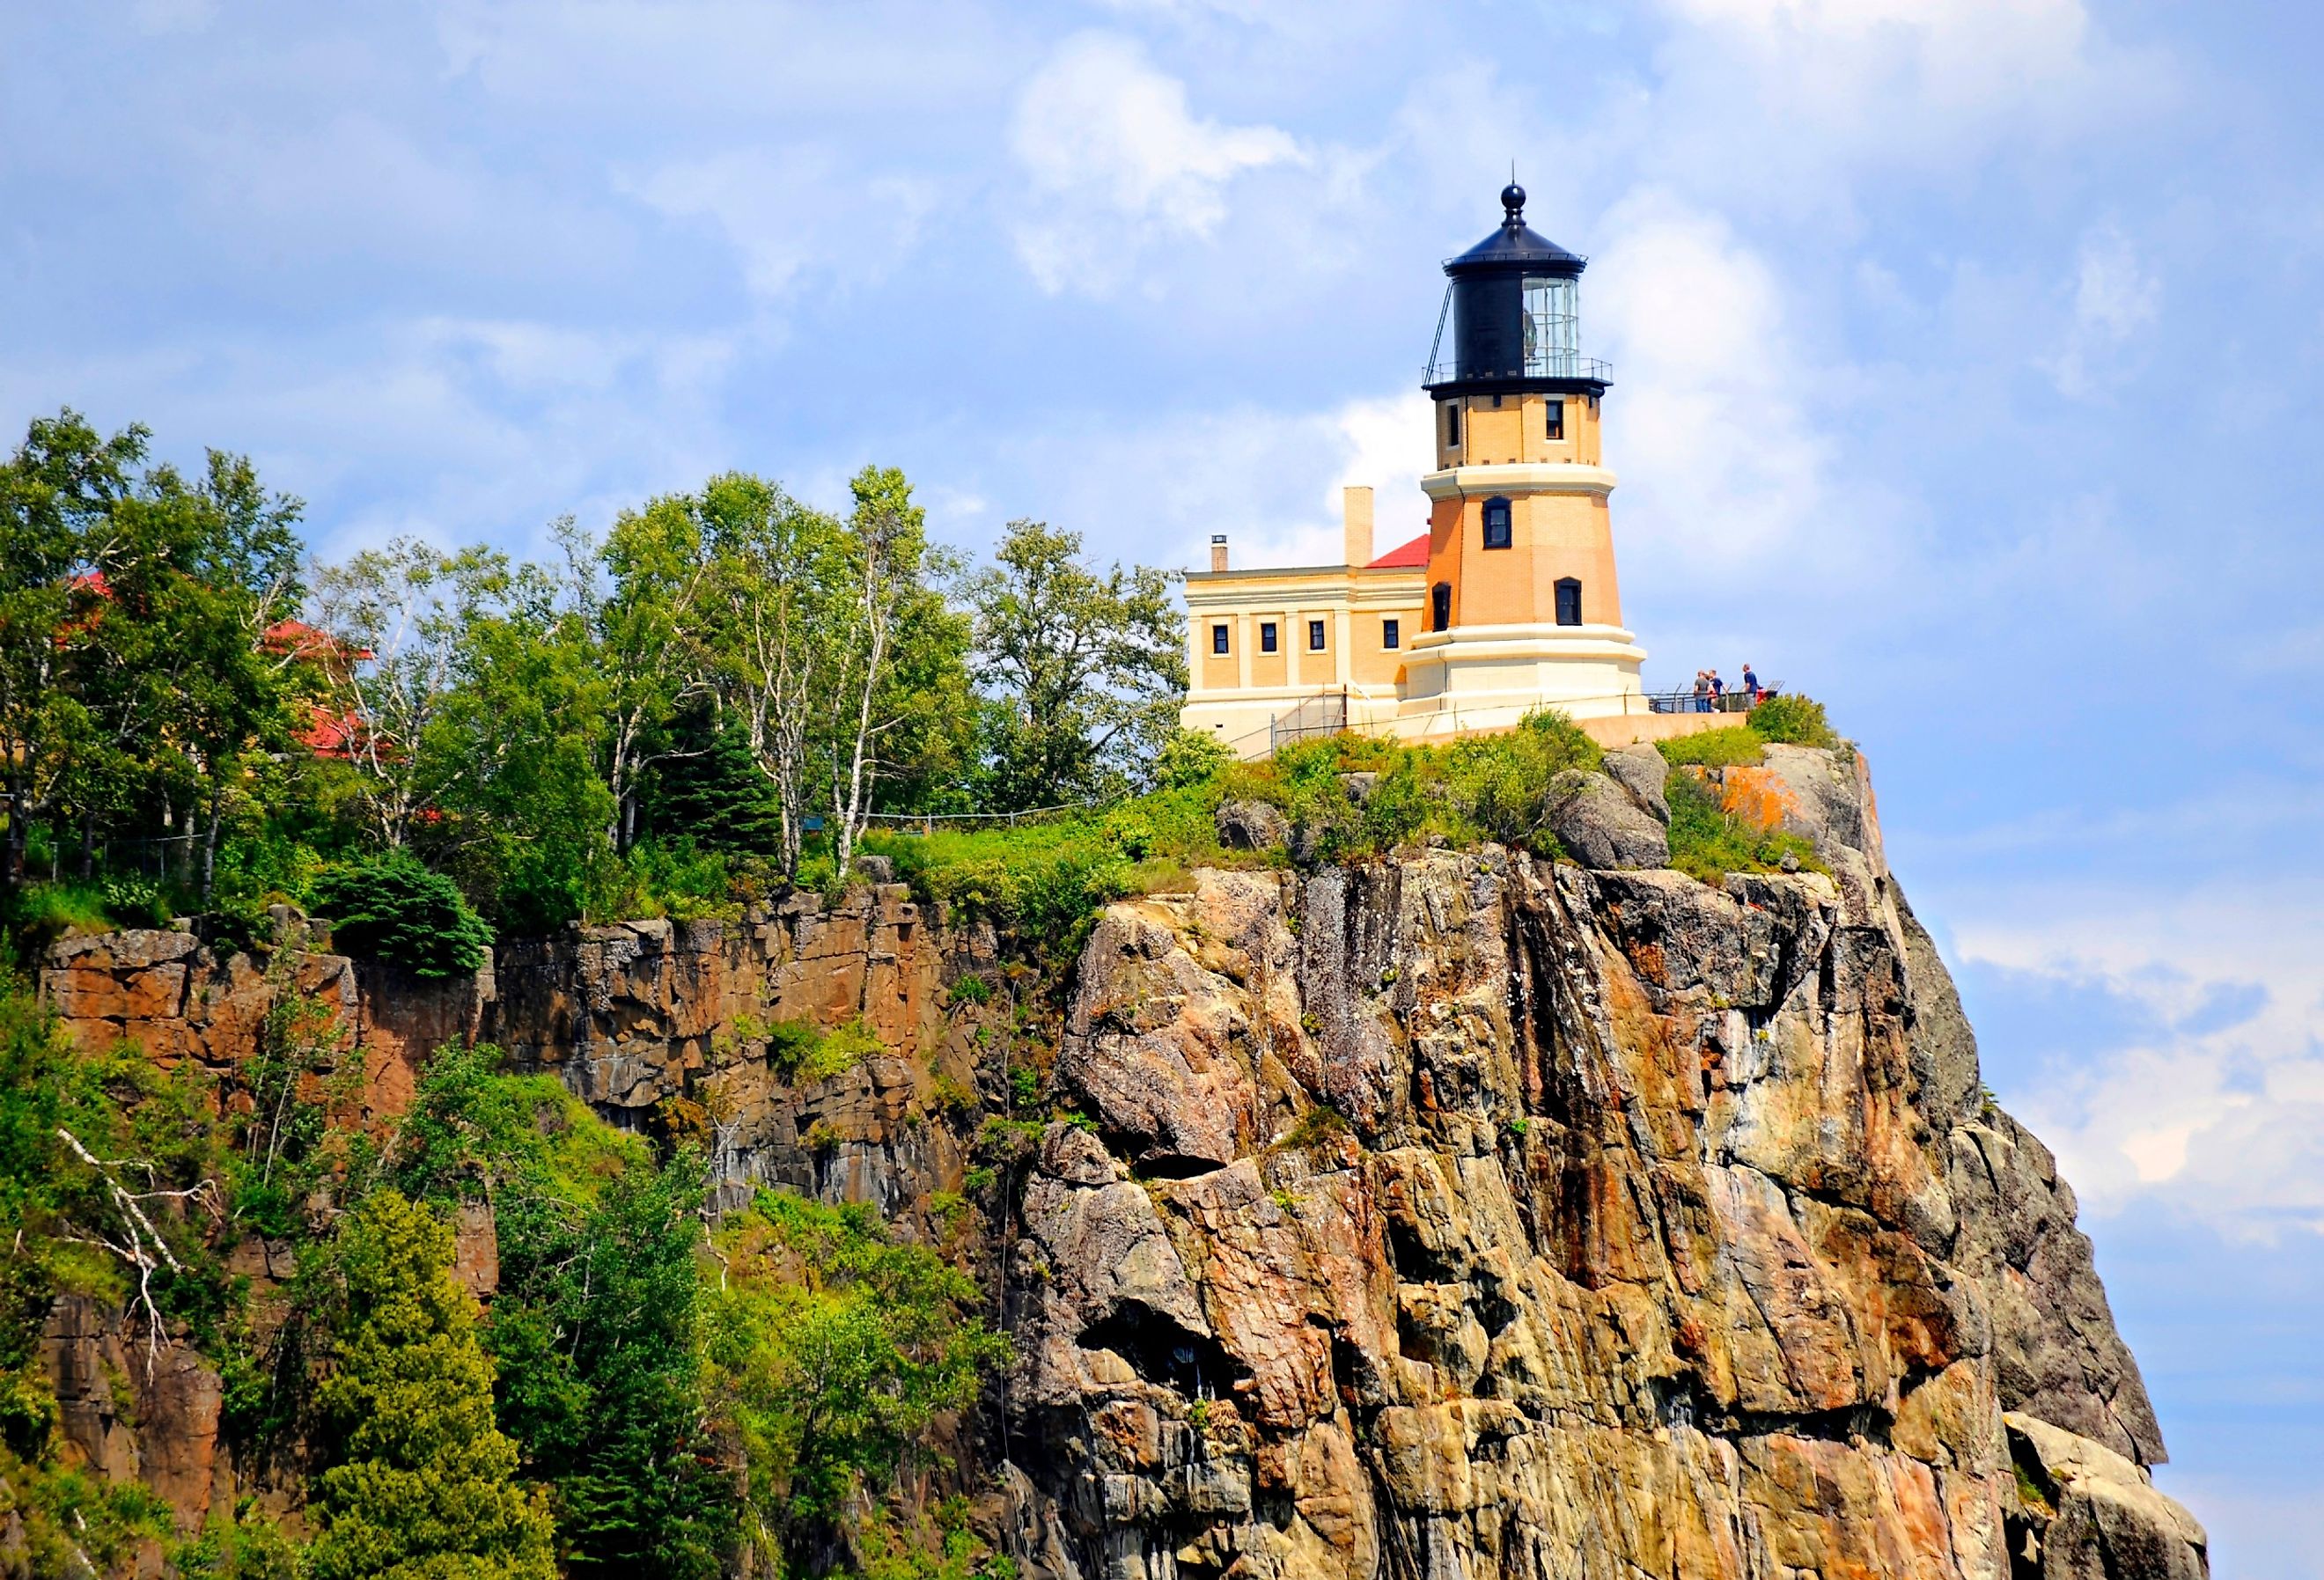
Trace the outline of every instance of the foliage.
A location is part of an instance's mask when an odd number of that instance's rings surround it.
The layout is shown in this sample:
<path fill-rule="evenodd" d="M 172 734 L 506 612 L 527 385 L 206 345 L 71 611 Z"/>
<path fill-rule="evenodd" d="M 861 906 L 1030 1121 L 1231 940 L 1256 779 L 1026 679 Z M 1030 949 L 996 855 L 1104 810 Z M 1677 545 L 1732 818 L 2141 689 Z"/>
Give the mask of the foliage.
<path fill-rule="evenodd" d="M 1823 705 L 1802 695 L 1784 694 L 1764 699 L 1747 716 L 1750 729 L 1766 741 L 1827 748 L 1836 748 L 1841 742 L 1831 725 Z"/>
<path fill-rule="evenodd" d="M 1665 788 L 1671 816 L 1669 830 L 1670 866 L 1708 882 L 1720 882 L 1729 873 L 1775 871 L 1786 855 L 1810 870 L 1821 870 L 1811 841 L 1780 829 L 1759 829 L 1722 809 L 1714 790 L 1696 774 L 1683 769 L 1671 774 Z"/>
<path fill-rule="evenodd" d="M 973 672 L 984 704 L 981 746 L 987 804 L 1005 809 L 1052 806 L 1143 787 L 1176 722 L 1179 700 L 1185 688 L 1185 623 L 1170 595 L 1170 576 L 1150 568 L 1094 569 L 1081 562 L 1081 535 L 1021 519 L 1008 525 L 991 567 L 970 579 L 964 592 L 975 620 Z"/>
<path fill-rule="evenodd" d="M 1156 760 L 1155 781 L 1157 789 L 1183 790 L 1204 785 L 1221 777 L 1235 761 L 1232 752 L 1213 736 L 1180 727 L 1172 729 L 1163 741 Z"/>
<path fill-rule="evenodd" d="M 862 1206 L 831 1207 L 785 1193 L 762 1191 L 751 1209 L 730 1219 L 717 1239 L 726 1277 L 710 1300 L 708 1352 L 716 1418 L 747 1473 L 745 1538 L 770 1562 L 800 1559 L 816 1535 L 831 1529 L 858 1492 L 885 1485 L 936 1416 L 965 1408 L 977 1397 L 981 1372 L 1007 1359 L 1008 1343 L 971 1314 L 982 1301 L 974 1282 L 925 1247 L 893 1243 L 872 1211 Z"/>
<path fill-rule="evenodd" d="M 478 1580 L 548 1580 L 554 1573 L 549 1511 L 542 1494 L 517 1484 L 518 1447 L 493 1422 L 493 1364 L 477 1335 L 477 1303 L 452 1274 L 452 1233 L 433 1213 L 392 1188 L 370 1196 L 342 1225 L 331 1251 L 337 1366 L 317 1389 L 318 1409 L 337 1436 L 335 1460 L 315 1483 L 322 1529 L 309 1551 L 309 1572 L 318 1580 L 365 1580 L 369 1576 L 456 1575 Z"/>
<path fill-rule="evenodd" d="M 374 956 L 407 968 L 421 977 L 441 978 L 480 969 L 493 935 L 449 879 L 429 871 L 406 852 L 395 849 L 376 857 L 330 869 L 316 879 L 312 892 L 315 907 L 333 921 L 333 941 L 345 953 Z"/>
<path fill-rule="evenodd" d="M 1674 768 L 1690 765 L 1721 767 L 1757 765 L 1764 760 L 1765 738 L 1747 726 L 1738 725 L 1670 738 L 1656 743 L 1656 749 Z"/>
<path fill-rule="evenodd" d="M 882 1051 L 883 1044 L 860 1018 L 827 1031 L 807 1020 L 776 1021 L 769 1029 L 769 1061 L 788 1083 L 806 1086 L 829 1078 Z"/>

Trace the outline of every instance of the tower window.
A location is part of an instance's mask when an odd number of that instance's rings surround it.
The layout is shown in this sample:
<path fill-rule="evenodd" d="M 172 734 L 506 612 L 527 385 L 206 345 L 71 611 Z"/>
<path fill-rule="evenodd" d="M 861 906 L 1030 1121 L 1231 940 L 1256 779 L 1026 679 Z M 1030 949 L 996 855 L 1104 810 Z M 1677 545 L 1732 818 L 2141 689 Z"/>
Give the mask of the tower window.
<path fill-rule="evenodd" d="M 1458 448 L 1461 443 L 1461 408 L 1458 401 L 1450 401 L 1444 404 L 1445 420 L 1445 442 L 1448 448 Z"/>
<path fill-rule="evenodd" d="M 1511 506 L 1507 498 L 1496 497 L 1486 501 L 1482 511 L 1483 547 L 1488 550 L 1504 550 L 1512 547 Z"/>
<path fill-rule="evenodd" d="M 1383 620 L 1382 633 L 1382 647 L 1387 650 L 1395 650 L 1400 648 L 1400 624 L 1397 618 L 1387 618 Z"/>
<path fill-rule="evenodd" d="M 1277 627 L 1274 622 L 1262 622 L 1259 627 L 1260 649 L 1263 653 L 1273 653 L 1278 651 Z"/>
<path fill-rule="evenodd" d="M 1558 625 L 1577 626 L 1583 623 L 1582 609 L 1582 584 L 1577 578 L 1560 578 L 1554 585 L 1555 621 Z"/>
<path fill-rule="evenodd" d="M 1452 588 L 1449 583 L 1439 582 L 1431 588 L 1431 631 L 1441 633 L 1449 629 L 1452 608 Z"/>
<path fill-rule="evenodd" d="M 1325 649 L 1325 622 L 1320 619 L 1310 619 L 1308 623 L 1308 647 L 1311 651 L 1320 651 Z"/>
<path fill-rule="evenodd" d="M 1546 402 L 1546 439 L 1553 441 L 1563 440 L 1564 437 L 1563 403 L 1563 400 L 1551 400 Z"/>
<path fill-rule="evenodd" d="M 1230 626 L 1225 624 L 1214 624 L 1212 628 L 1212 652 L 1215 655 L 1224 655 L 1230 652 Z"/>

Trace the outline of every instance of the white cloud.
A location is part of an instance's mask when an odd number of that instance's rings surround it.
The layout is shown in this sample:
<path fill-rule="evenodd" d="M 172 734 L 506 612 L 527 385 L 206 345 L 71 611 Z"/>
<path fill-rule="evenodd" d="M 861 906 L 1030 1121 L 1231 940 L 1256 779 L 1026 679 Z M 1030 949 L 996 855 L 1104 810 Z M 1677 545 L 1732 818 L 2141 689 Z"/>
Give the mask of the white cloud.
<path fill-rule="evenodd" d="M 2085 399 L 2126 374 L 2133 364 L 2136 340 L 2160 318 L 2162 282 L 2144 265 L 2134 241 L 2116 227 L 2107 225 L 2089 232 L 2081 241 L 2072 290 L 2071 317 L 2062 350 L 2043 365 L 2061 393 Z"/>
<path fill-rule="evenodd" d="M 2172 70 L 2159 54 L 2122 50 L 2100 34 L 2080 0 L 1664 0 L 1663 10 L 1678 25 L 1657 53 L 1662 74 L 1633 128 L 1646 162 L 1661 177 L 1770 204 L 1785 212 L 1853 213 L 1856 180 L 1868 171 L 1904 170 L 1942 178 L 1968 174 L 1997 151 L 2059 147 L 2093 125 L 2151 112 L 2172 94 Z"/>
<path fill-rule="evenodd" d="M 2091 1211 L 2107 1216 L 2146 1200 L 2167 1206 L 2236 1237 L 2268 1239 L 2289 1229 L 2324 1233 L 2324 922 L 2307 892 L 2252 887 L 2138 895 L 2119 893 L 1987 895 L 1993 908 L 1954 925 L 1957 949 L 1963 958 L 2113 999 L 2138 1029 L 2116 1047 L 2074 1049 L 2060 1072 L 2011 1100 L 2013 1107 L 2059 1153 L 2061 1168 Z"/>
<path fill-rule="evenodd" d="M 1065 42 L 1027 84 L 1018 103 L 1010 136 L 1010 148 L 1034 189 L 1034 213 L 1015 230 L 1020 255 L 1045 291 L 1072 289 L 1101 294 L 1114 288 L 1134 248 L 1152 239 L 1209 236 L 1227 214 L 1226 189 L 1238 176 L 1272 165 L 1306 162 L 1307 156 L 1288 134 L 1270 125 L 1228 126 L 1192 114 L 1185 83 L 1152 67 L 1137 43 L 1115 35 L 1091 32 Z"/>
<path fill-rule="evenodd" d="M 913 245 L 936 198 L 929 180 L 851 170 L 830 146 L 808 143 L 779 148 L 734 150 L 616 177 L 616 187 L 667 215 L 711 221 L 738 251 L 752 293 L 770 301 L 789 296 L 807 274 L 845 267 L 845 278 L 856 284 L 881 280 Z"/>
<path fill-rule="evenodd" d="M 1615 359 L 1616 389 L 1609 398 L 1609 459 L 1638 485 L 1650 532 L 1632 520 L 1628 537 L 1642 541 L 1640 560 L 1681 574 L 1724 571 L 1819 534 L 1829 523 L 1828 474 L 1832 446 L 1802 402 L 1815 380 L 1794 337 L 1787 302 L 1773 268 L 1719 216 L 1649 191 L 1630 199 L 1606 217 L 1608 245 L 1583 281 L 1583 331 L 1586 343 Z"/>

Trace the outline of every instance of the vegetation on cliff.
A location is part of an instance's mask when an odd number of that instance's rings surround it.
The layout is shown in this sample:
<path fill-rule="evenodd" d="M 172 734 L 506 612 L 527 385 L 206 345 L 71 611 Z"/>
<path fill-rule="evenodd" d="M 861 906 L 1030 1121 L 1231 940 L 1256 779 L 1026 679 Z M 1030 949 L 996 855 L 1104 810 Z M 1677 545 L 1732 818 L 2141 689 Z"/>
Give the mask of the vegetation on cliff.
<path fill-rule="evenodd" d="M 0 1275 L 0 1498 L 23 1524 L 23 1552 L 50 1573 L 114 1566 L 145 1544 L 189 1574 L 354 1577 L 397 1574 L 718 1575 L 756 1554 L 757 1573 L 814 1572 L 860 1550 L 892 1576 L 978 1571 L 987 1556 L 957 1532 L 891 1519 L 875 1495 L 907 1465 L 932 1458 L 931 1428 L 970 1405 L 1007 1346 L 982 1324 L 979 1291 L 931 1249 L 893 1241 L 875 1216 L 770 1192 L 719 1223 L 706 1214 L 701 1156 L 611 1130 L 554 1079 L 501 1075 L 493 1049 L 447 1047 L 431 1060 L 408 1109 L 392 1119 L 363 1109 L 360 1060 L 313 1002 L 290 998 L 254 1056 L 221 1080 L 188 1061 L 166 1075 L 136 1049 L 78 1052 L 12 974 L 0 983 L 0 1200 L 9 1240 Z M 127 1312 L 128 1371 L 115 1386 L 134 1400 L 145 1367 L 190 1345 L 225 1384 L 221 1432 L 300 1514 L 284 1528 L 251 1506 L 183 1540 L 160 1500 L 72 1460 L 42 1350 L 50 1312 L 71 1296 Z M 456 1232 L 488 1234 L 498 1277 L 482 1310 Z M 228 1270 L 237 1246 L 265 1247 L 272 1277 Z"/>

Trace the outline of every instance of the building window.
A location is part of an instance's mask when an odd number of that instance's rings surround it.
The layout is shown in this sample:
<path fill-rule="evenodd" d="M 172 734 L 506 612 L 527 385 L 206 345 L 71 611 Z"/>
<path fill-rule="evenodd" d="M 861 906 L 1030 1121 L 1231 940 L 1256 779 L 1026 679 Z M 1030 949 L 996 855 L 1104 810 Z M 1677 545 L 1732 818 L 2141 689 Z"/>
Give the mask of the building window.
<path fill-rule="evenodd" d="M 1383 620 L 1382 633 L 1382 647 L 1387 650 L 1395 650 L 1400 648 L 1400 622 L 1395 618 L 1387 618 Z"/>
<path fill-rule="evenodd" d="M 1439 582 L 1431 588 L 1431 630 L 1439 633 L 1449 630 L 1452 608 L 1452 588 L 1449 583 Z"/>
<path fill-rule="evenodd" d="M 1482 508 L 1483 547 L 1488 550 L 1505 550 L 1512 547 L 1511 509 L 1509 500 L 1496 496 L 1487 501 Z"/>
<path fill-rule="evenodd" d="M 1278 649 L 1277 628 L 1274 622 L 1262 622 L 1259 627 L 1260 649 L 1263 653 L 1275 653 Z"/>
<path fill-rule="evenodd" d="M 1212 652 L 1215 655 L 1224 655 L 1230 652 L 1230 626 L 1225 624 L 1214 624 L 1212 628 Z"/>
<path fill-rule="evenodd" d="M 1546 402 L 1546 439 L 1553 441 L 1561 441 L 1564 439 L 1563 403 L 1563 400 L 1551 400 Z"/>
<path fill-rule="evenodd" d="M 1308 623 L 1308 647 L 1310 651 L 1323 651 L 1325 647 L 1325 621 L 1312 618 Z"/>
<path fill-rule="evenodd" d="M 1448 448 L 1457 449 L 1461 443 L 1461 409 L 1458 401 L 1445 402 L 1445 442 Z"/>
<path fill-rule="evenodd" d="M 1577 626 L 1582 624 L 1582 584 L 1577 578 L 1561 578 L 1554 584 L 1555 620 L 1559 625 Z"/>

